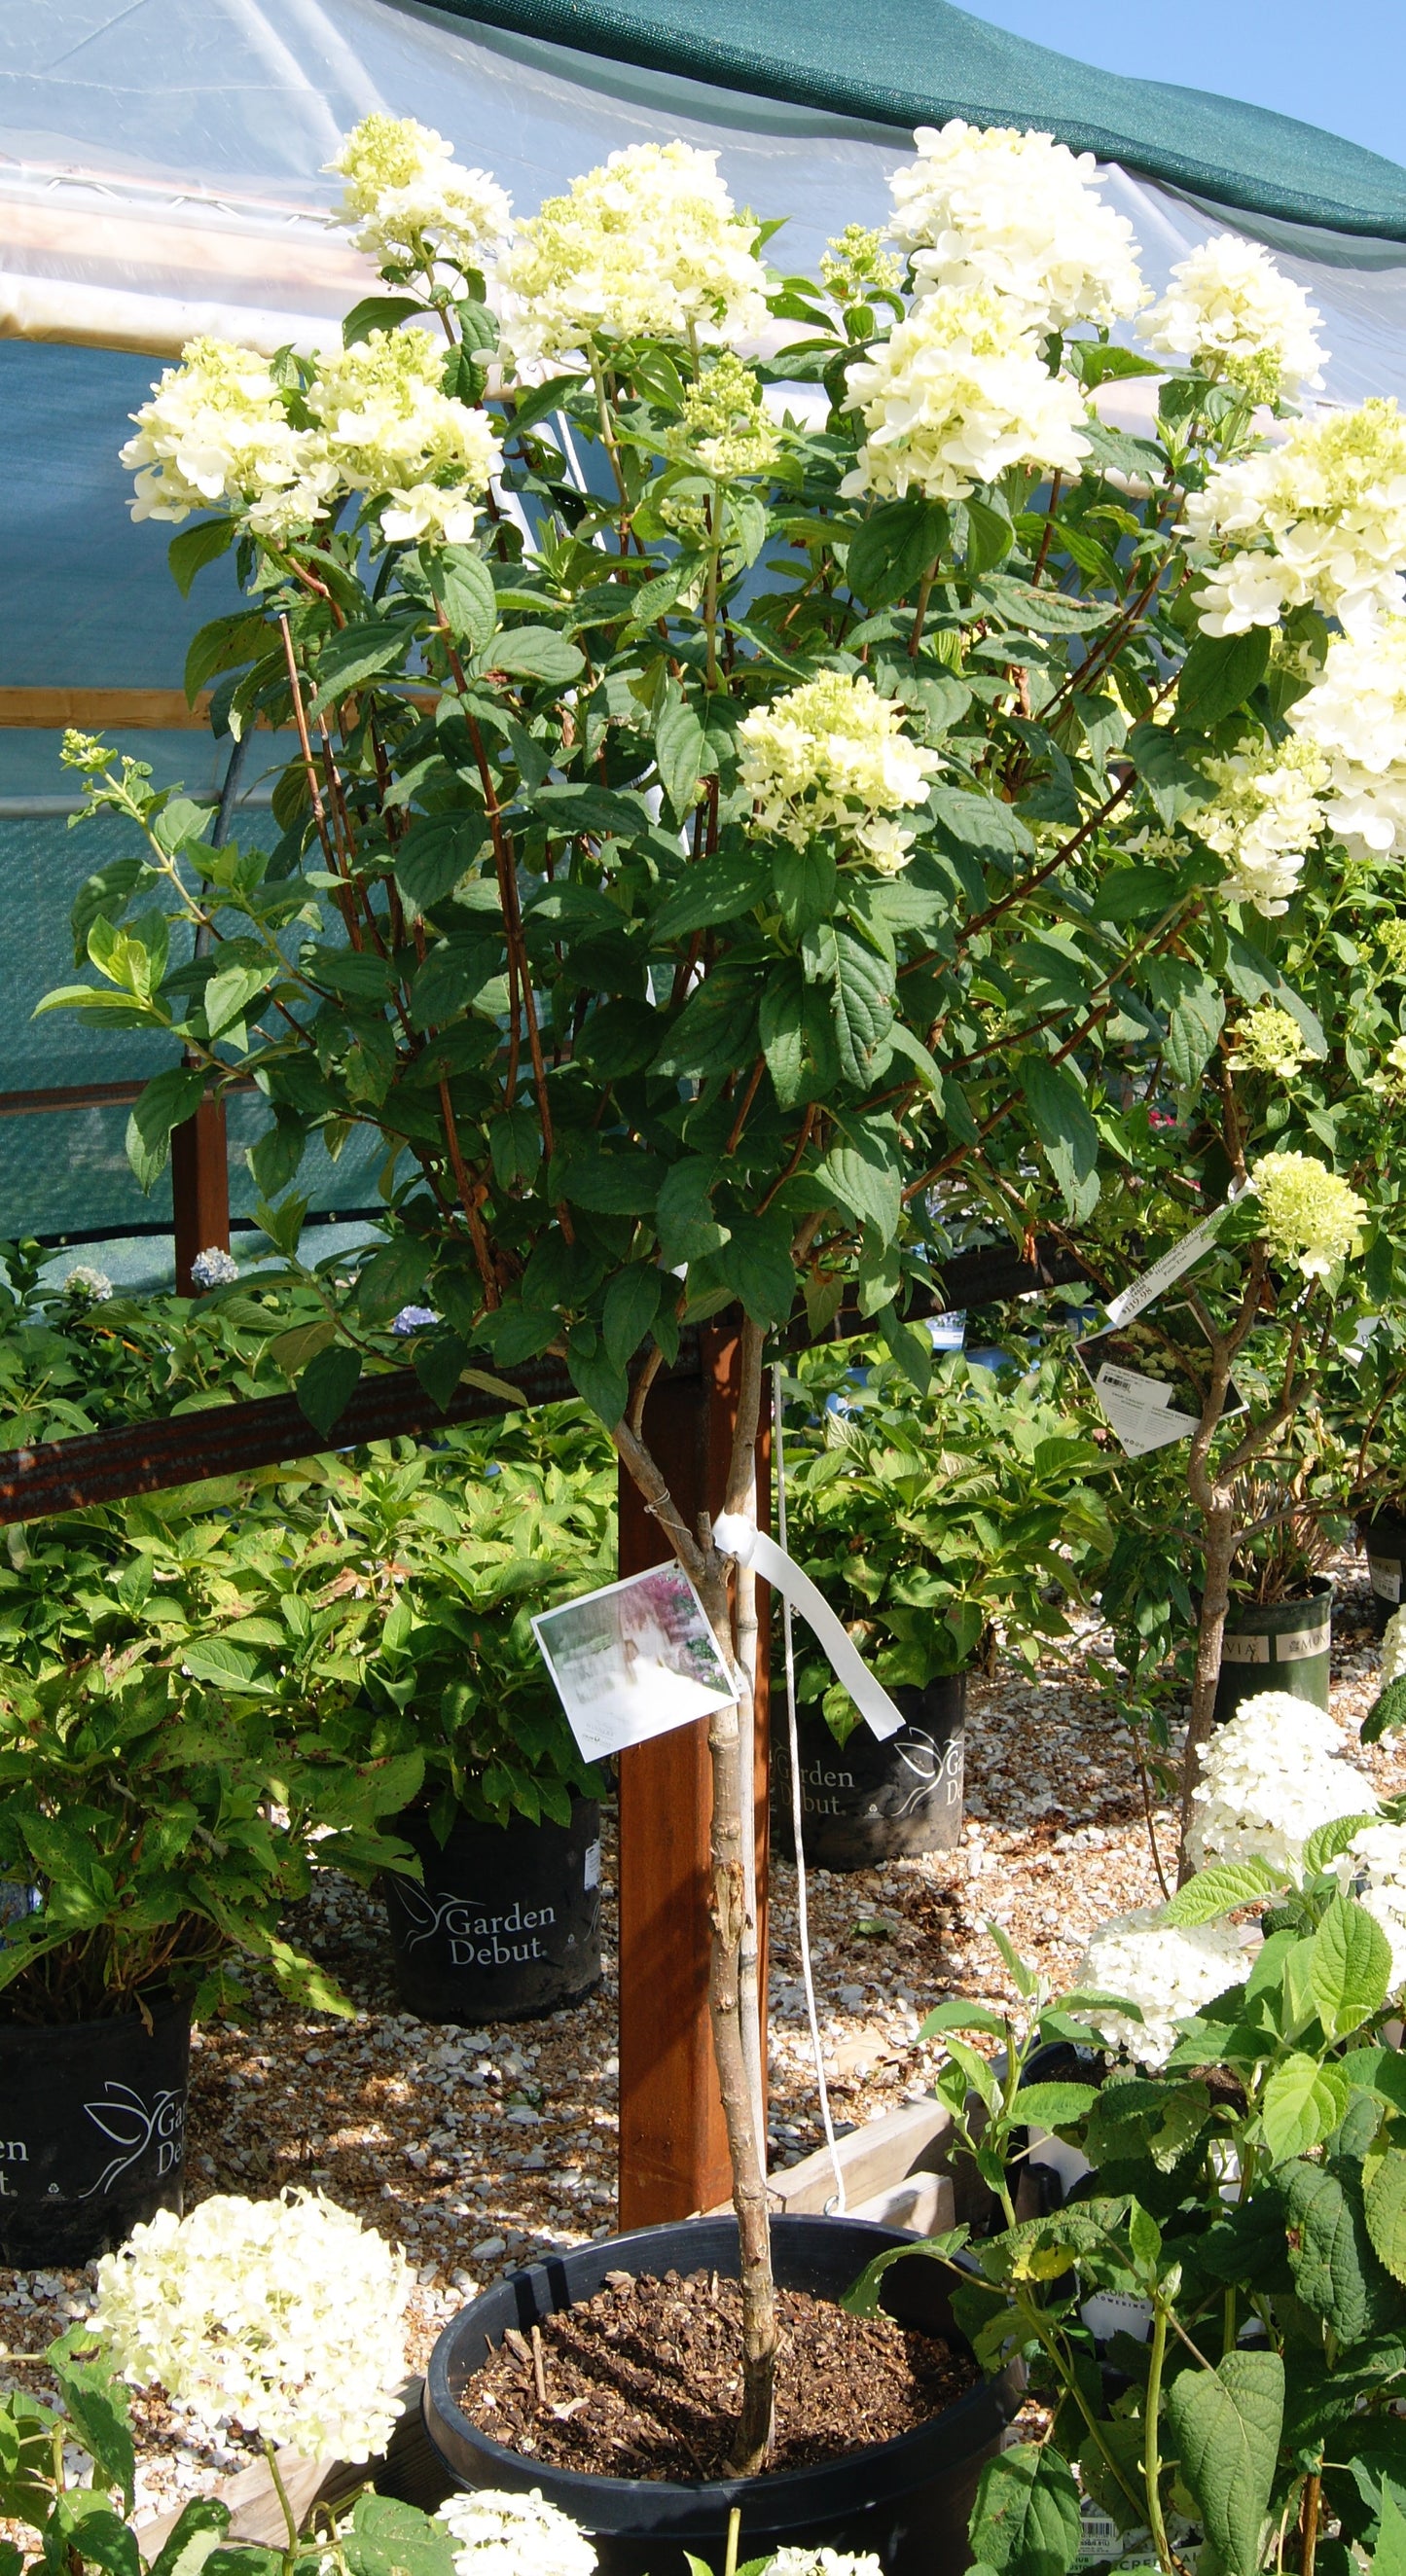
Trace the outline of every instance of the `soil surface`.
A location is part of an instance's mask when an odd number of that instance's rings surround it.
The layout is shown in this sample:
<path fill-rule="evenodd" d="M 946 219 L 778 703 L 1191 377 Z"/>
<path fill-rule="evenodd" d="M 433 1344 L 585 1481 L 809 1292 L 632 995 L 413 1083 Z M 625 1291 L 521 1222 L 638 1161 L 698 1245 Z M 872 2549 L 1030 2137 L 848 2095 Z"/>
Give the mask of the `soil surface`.
<path fill-rule="evenodd" d="M 738 2283 L 704 2271 L 684 2277 L 671 2270 L 661 2279 L 616 2272 L 596 2296 L 546 2319 L 531 2339 L 511 2328 L 495 2356 L 458 2391 L 460 2404 L 478 2431 L 545 2465 L 597 2476 L 692 2482 L 726 2478 L 740 2398 L 741 2295 Z M 860 2319 L 805 2292 L 777 2292 L 781 2332 L 772 2471 L 792 2471 L 827 2463 L 916 2429 L 956 2400 L 978 2377 L 974 2364 L 941 2341 L 886 2316 Z"/>

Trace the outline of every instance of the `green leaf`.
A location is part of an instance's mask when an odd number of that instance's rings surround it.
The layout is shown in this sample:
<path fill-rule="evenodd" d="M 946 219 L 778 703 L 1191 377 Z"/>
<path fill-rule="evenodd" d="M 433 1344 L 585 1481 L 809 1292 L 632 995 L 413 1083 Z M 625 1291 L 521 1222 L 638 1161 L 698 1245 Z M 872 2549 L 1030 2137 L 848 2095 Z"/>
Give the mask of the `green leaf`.
<path fill-rule="evenodd" d="M 316 673 L 317 693 L 308 711 L 314 716 L 356 691 L 366 680 L 398 671 L 411 641 L 411 629 L 402 621 L 369 620 L 351 625 L 324 640 L 319 652 Z"/>
<path fill-rule="evenodd" d="M 1295 2053 L 1280 2063 L 1267 2080 L 1261 2104 L 1261 2120 L 1267 2144 L 1276 2164 L 1303 2156 L 1333 2133 L 1346 2113 L 1350 2096 L 1348 2082 L 1341 2072 L 1304 2053 Z"/>
<path fill-rule="evenodd" d="M 1164 821 L 1170 823 L 1190 803 L 1204 801 L 1208 792 L 1204 780 L 1184 755 L 1170 729 L 1147 720 L 1134 725 L 1125 746 L 1126 753 L 1149 791 Z"/>
<path fill-rule="evenodd" d="M 661 1260 L 671 1269 L 700 1260 L 718 1249 L 727 1239 L 728 1229 L 715 1216 L 710 1196 L 717 1179 L 717 1167 L 703 1157 L 689 1157 L 671 1166 L 658 1194 L 656 1213 L 659 1230 Z"/>
<path fill-rule="evenodd" d="M 686 699 L 675 697 L 669 699 L 660 713 L 655 730 L 655 755 L 659 776 L 668 803 L 678 821 L 682 823 L 694 804 L 705 755 L 706 739 L 703 723 Z"/>
<path fill-rule="evenodd" d="M 1326 1869 L 1329 1863 L 1348 1848 L 1359 1832 L 1373 1824 L 1376 1818 L 1371 1814 L 1364 1814 L 1332 1818 L 1311 1833 L 1304 1846 L 1303 1861 L 1305 1877 L 1311 1876 Z"/>
<path fill-rule="evenodd" d="M 1246 633 L 1217 638 L 1201 633 L 1194 638 L 1179 674 L 1177 693 L 1178 725 L 1185 729 L 1204 733 L 1244 704 L 1262 680 L 1269 663 L 1271 635 L 1268 627 L 1253 627 Z"/>
<path fill-rule="evenodd" d="M 318 1351 L 298 1378 L 295 1389 L 300 1407 L 309 1421 L 320 1434 L 327 1435 L 340 1418 L 362 1375 L 361 1355 L 342 1342 Z"/>
<path fill-rule="evenodd" d="M 850 1081 L 862 1087 L 868 1083 L 870 1065 L 893 1020 L 892 970 L 849 932 L 826 925 L 821 934 L 821 957 L 832 967 L 835 1033 L 842 1069 Z"/>
<path fill-rule="evenodd" d="M 217 1635 L 191 1641 L 182 1650 L 182 1663 L 193 1678 L 224 1686 L 239 1686 L 251 1681 L 257 1669 L 256 1659 L 228 1640 Z"/>
<path fill-rule="evenodd" d="M 231 515 L 201 521 L 182 529 L 170 542 L 168 548 L 168 565 L 182 597 L 188 597 L 196 574 L 203 566 L 228 550 L 235 536 L 236 522 Z"/>
<path fill-rule="evenodd" d="M 169 1161 L 171 1130 L 195 1114 L 205 1093 L 205 1075 L 201 1069 L 180 1067 L 158 1074 L 148 1082 L 133 1107 L 127 1123 L 126 1148 L 128 1161 L 144 1193 L 148 1195 Z"/>
<path fill-rule="evenodd" d="M 1377 1695 L 1362 1722 L 1360 1732 L 1363 1743 L 1375 1743 L 1388 1731 L 1406 1723 L 1406 1674 L 1402 1674 Z"/>
<path fill-rule="evenodd" d="M 1197 1872 L 1162 1909 L 1159 1921 L 1174 1926 L 1200 1925 L 1256 1900 L 1284 1886 L 1287 1875 L 1257 1855 L 1242 1862 L 1212 1865 Z"/>
<path fill-rule="evenodd" d="M 1314 2314 L 1325 2318 L 1342 2343 L 1351 2344 L 1392 2323 L 1399 2310 L 1399 2298 L 1377 2261 L 1367 2228 L 1359 2175 L 1345 2168 L 1301 2161 L 1281 2169 L 1276 2179 L 1283 2194 L 1288 2225 L 1288 2251 L 1298 2297 Z"/>
<path fill-rule="evenodd" d="M 1406 2284 L 1406 2153 L 1390 2148 L 1367 2182 L 1364 2199 L 1367 2228 L 1378 2259 L 1397 2281 Z"/>
<path fill-rule="evenodd" d="M 792 1227 L 785 1219 L 750 1217 L 737 1220 L 727 1243 L 712 1257 L 710 1268 L 741 1302 L 752 1321 L 765 1326 L 778 1326 L 789 1318 L 796 1294 L 796 1275 L 792 1252 Z"/>
<path fill-rule="evenodd" d="M 625 1367 L 644 1339 L 658 1311 L 664 1280 L 658 1268 L 642 1261 L 615 1275 L 606 1289 L 602 1314 L 602 1338 L 609 1359 L 618 1367 Z"/>
<path fill-rule="evenodd" d="M 487 822 L 480 815 L 459 813 L 414 818 L 394 857 L 396 882 L 407 901 L 421 913 L 442 901 L 471 869 L 489 837 Z"/>
<path fill-rule="evenodd" d="M 832 853 L 819 842 L 814 841 L 800 850 L 783 843 L 774 850 L 771 860 L 772 888 L 781 917 L 793 939 L 801 940 L 833 912 L 838 879 L 837 863 Z"/>
<path fill-rule="evenodd" d="M 246 1018 L 249 1005 L 265 991 L 277 970 L 271 962 L 255 965 L 234 964 L 212 975 L 204 985 L 201 998 L 211 1041 Z"/>
<path fill-rule="evenodd" d="M 977 584 L 973 599 L 973 614 L 994 616 L 1038 633 L 1051 634 L 1089 632 L 1109 622 L 1114 613 L 1114 602 L 1099 600 L 1081 600 L 1049 588 L 1037 587 L 1009 575 L 990 573 Z"/>
<path fill-rule="evenodd" d="M 377 1250 L 359 1272 L 351 1304 L 360 1320 L 371 1327 L 387 1322 L 403 1306 L 417 1301 L 426 1281 L 433 1258 L 433 1246 L 428 1240 L 405 1234 Z"/>
<path fill-rule="evenodd" d="M 1015 855 L 1031 856 L 1035 848 L 1034 838 L 1013 807 L 995 797 L 952 787 L 939 782 L 929 790 L 929 805 L 940 826 L 962 847 L 1003 860 Z"/>
<path fill-rule="evenodd" d="M 1260 2564 L 1260 2539 L 1276 2470 L 1284 2407 L 1284 2364 L 1277 2352 L 1227 2353 L 1215 2371 L 1188 2369 L 1173 2380 L 1166 2394 L 1167 2415 L 1178 2452 L 1180 2473 L 1197 2506 L 1203 2527 L 1225 2576 L 1255 2576 Z"/>
<path fill-rule="evenodd" d="M 131 2513 L 134 2493 L 135 2452 L 125 2388 L 102 2361 L 90 2364 L 56 2357 L 56 2381 L 64 2405 L 82 2445 L 88 2450 L 104 2483 L 121 2491 L 125 2511 Z"/>
<path fill-rule="evenodd" d="M 229 2528 L 230 2508 L 216 2497 L 197 2497 L 186 2504 L 150 2567 L 149 2576 L 199 2576 L 212 2550 L 220 2544 Z"/>
<path fill-rule="evenodd" d="M 1080 2495 L 1066 2461 L 1049 2445 L 1021 2444 L 988 2461 L 983 2468 L 970 2527 L 970 2549 L 978 2561 L 1012 2576 L 1067 2576 L 1079 2553 L 1081 2538 Z"/>
<path fill-rule="evenodd" d="M 533 809 L 545 819 L 552 833 L 588 834 L 597 839 L 612 835 L 629 840 L 649 827 L 650 817 L 643 803 L 628 793 L 610 790 L 590 782 L 544 784 L 532 792 L 530 799 Z"/>
<path fill-rule="evenodd" d="M 568 396 L 585 381 L 579 374 L 565 373 L 548 380 L 516 400 L 507 417 L 508 435 L 524 435 L 551 414 L 560 410 Z"/>
<path fill-rule="evenodd" d="M 965 503 L 967 537 L 963 568 L 970 578 L 994 569 L 1012 549 L 1016 532 L 1007 513 L 971 496 Z"/>
<path fill-rule="evenodd" d="M 342 2543 L 350 2576 L 455 2576 L 455 2544 L 445 2524 L 413 2506 L 369 2491 L 359 2496 Z"/>
<path fill-rule="evenodd" d="M 1224 998 L 1218 985 L 1187 960 L 1159 960 L 1158 1000 L 1169 1001 L 1165 1059 L 1175 1082 L 1185 1091 L 1195 1086 L 1218 1041 L 1226 1016 Z"/>
<path fill-rule="evenodd" d="M 943 505 L 912 497 L 879 506 L 849 536 L 845 576 L 850 590 L 872 610 L 889 605 L 911 593 L 948 543 L 951 523 Z"/>
<path fill-rule="evenodd" d="M 583 1352 L 573 1348 L 569 1339 L 567 1353 L 568 1371 L 578 1392 L 609 1429 L 613 1429 L 624 1413 L 630 1391 L 625 1370 L 601 1351 Z"/>
<path fill-rule="evenodd" d="M 491 670 L 513 677 L 527 678 L 561 688 L 578 679 L 586 666 L 583 654 L 550 626 L 530 624 L 499 634 L 488 649 Z"/>
<path fill-rule="evenodd" d="M 650 927 L 653 944 L 664 944 L 708 926 L 735 919 L 753 908 L 763 895 L 763 879 L 754 855 L 719 853 L 687 871 L 663 902 Z"/>
<path fill-rule="evenodd" d="M 893 1163 L 861 1141 L 836 1143 L 817 1166 L 817 1180 L 831 1192 L 839 1206 L 862 1225 L 872 1227 L 885 1246 L 897 1235 L 901 1212 L 901 1177 Z"/>
<path fill-rule="evenodd" d="M 1049 2082 L 1020 2087 L 1017 2099 L 1019 2113 L 1022 2120 L 1051 2130 L 1077 2122 L 1087 2114 L 1097 2098 L 1096 2088 L 1072 2082 Z"/>
<path fill-rule="evenodd" d="M 81 2558 L 107 2570 L 107 2576 L 142 2576 L 142 2563 L 135 2534 L 124 2520 L 108 2508 L 84 2510 L 85 2490 L 79 2489 L 64 2500 L 60 2510 L 60 2521 L 67 2524 L 70 2543 Z"/>
<path fill-rule="evenodd" d="M 1090 1214 L 1099 1197 L 1098 1132 L 1079 1083 L 1067 1069 L 1034 1055 L 1022 1059 L 1019 1077 L 1032 1120 L 1070 1215 L 1079 1220 Z"/>
<path fill-rule="evenodd" d="M 653 1211 L 667 1167 L 660 1156 L 638 1147 L 612 1151 L 589 1135 L 564 1140 L 553 1159 L 547 1184 L 552 1198 L 564 1197 L 578 1207 L 606 1214 L 643 1215 Z"/>
<path fill-rule="evenodd" d="M 1386 1999 L 1391 1977 L 1391 1947 L 1385 1933 L 1371 1914 L 1353 1900 L 1340 1893 L 1333 1897 L 1314 1935 L 1310 1968 L 1310 1989 L 1325 2031 L 1330 2038 L 1343 2038 L 1376 2011 Z"/>
<path fill-rule="evenodd" d="M 428 589 L 441 607 L 454 638 L 467 642 L 475 655 L 487 647 L 496 629 L 498 609 L 491 573 L 480 555 L 470 547 L 454 546 L 439 552 L 422 547 L 419 560 Z"/>
<path fill-rule="evenodd" d="M 1399 2507 L 1383 2480 L 1380 2492 L 1380 2506 L 1377 2541 L 1373 2555 L 1371 2576 L 1406 2576 L 1406 2515 Z"/>
<path fill-rule="evenodd" d="M 925 2038 L 950 2030 L 975 2030 L 1004 2043 L 1008 2040 L 1007 2027 L 998 2015 L 982 2005 L 969 2003 L 960 1997 L 951 1997 L 932 2009 L 925 2017 L 920 2027 L 919 2038 Z"/>
<path fill-rule="evenodd" d="M 420 299 L 399 295 L 373 294 L 356 303 L 344 318 L 342 329 L 344 347 L 348 348 L 365 339 L 375 330 L 391 332 L 428 310 Z"/>

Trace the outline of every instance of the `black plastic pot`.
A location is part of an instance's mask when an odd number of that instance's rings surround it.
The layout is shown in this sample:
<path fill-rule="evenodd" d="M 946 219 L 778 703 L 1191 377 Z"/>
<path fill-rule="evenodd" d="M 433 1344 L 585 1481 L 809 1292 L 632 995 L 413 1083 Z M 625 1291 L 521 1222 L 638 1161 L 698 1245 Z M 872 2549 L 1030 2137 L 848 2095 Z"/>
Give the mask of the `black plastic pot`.
<path fill-rule="evenodd" d="M 721 2565 L 730 2510 L 741 2508 L 741 2559 L 753 2559 L 790 2545 L 875 2553 L 888 2576 L 956 2576 L 971 2563 L 965 2534 L 979 2475 L 1021 2402 L 1024 2381 L 1018 2365 L 974 2388 L 918 2430 L 826 2466 L 763 2477 L 692 2484 L 614 2479 L 554 2469 L 484 2437 L 461 2410 L 457 2398 L 510 2325 L 522 2331 L 564 2306 L 593 2295 L 609 2273 L 738 2272 L 737 2229 L 729 2216 L 653 2228 L 583 2247 L 515 2274 L 474 2303 L 441 2334 L 430 2358 L 423 2403 L 429 2439 L 459 2486 L 538 2490 L 592 2535 L 603 2576 L 686 2576 L 687 2551 Z M 771 2221 L 777 2283 L 838 2300 L 876 2253 L 905 2240 L 899 2232 L 858 2220 L 792 2216 Z M 917 2255 L 893 2267 L 883 2283 L 884 2307 L 965 2347 L 952 2322 L 943 2267 Z"/>
<path fill-rule="evenodd" d="M 404 1812 L 390 1829 L 412 1844 L 423 1864 L 423 1885 L 389 1873 L 383 1881 L 394 1953 L 397 1988 L 404 2007 L 424 2020 L 473 2025 L 535 2017 L 575 2003 L 600 1982 L 600 1818 L 596 1802 L 574 1798 L 570 1826 L 515 1818 L 504 1826 L 481 1824 L 462 1813 L 441 1847 L 422 1810 Z"/>
<path fill-rule="evenodd" d="M 1274 1690 L 1294 1695 L 1326 1711 L 1329 1705 L 1332 1581 L 1322 1577 L 1313 1584 L 1310 1596 L 1263 1607 L 1236 1605 L 1227 1618 L 1222 1647 L 1222 1660 L 1213 1715 L 1216 1725 L 1234 1716 L 1244 1700 Z"/>
<path fill-rule="evenodd" d="M 811 1865 L 835 1871 L 864 1869 L 893 1858 L 959 1849 L 962 1834 L 964 1742 L 967 1675 L 961 1674 L 920 1688 L 900 1687 L 892 1694 L 907 1721 L 899 1732 L 881 1741 L 861 1722 L 841 1748 L 821 1715 L 800 1712 L 798 1718 L 805 1855 Z M 794 1859 L 788 1734 L 783 1700 L 773 1736 L 774 1762 L 773 1831 L 782 1853 Z"/>
<path fill-rule="evenodd" d="M 1406 1600 L 1406 1520 L 1389 1511 L 1358 1518 L 1357 1529 L 1367 1560 L 1373 1603 L 1374 1622 L 1379 1635 L 1393 1614 Z"/>
<path fill-rule="evenodd" d="M 155 2004 L 150 2032 L 138 2014 L 80 2024 L 32 2026 L 0 2021 L 0 2262 L 20 2268 L 78 2266 L 118 2244 L 160 2209 L 181 2210 L 190 2036 L 190 2008 L 166 2000 Z"/>

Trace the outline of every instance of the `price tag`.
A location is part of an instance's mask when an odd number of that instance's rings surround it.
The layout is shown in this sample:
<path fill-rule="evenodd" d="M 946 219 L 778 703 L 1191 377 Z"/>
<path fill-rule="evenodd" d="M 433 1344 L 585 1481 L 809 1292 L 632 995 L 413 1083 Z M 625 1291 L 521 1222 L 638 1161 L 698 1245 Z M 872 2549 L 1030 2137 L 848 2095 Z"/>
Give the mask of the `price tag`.
<path fill-rule="evenodd" d="M 1161 1257 L 1148 1271 L 1107 1304 L 1106 1310 L 1112 1327 L 1123 1326 L 1140 1314 L 1201 1259 L 1212 1246 L 1219 1224 L 1242 1191 L 1232 1191 L 1225 1201 Z"/>

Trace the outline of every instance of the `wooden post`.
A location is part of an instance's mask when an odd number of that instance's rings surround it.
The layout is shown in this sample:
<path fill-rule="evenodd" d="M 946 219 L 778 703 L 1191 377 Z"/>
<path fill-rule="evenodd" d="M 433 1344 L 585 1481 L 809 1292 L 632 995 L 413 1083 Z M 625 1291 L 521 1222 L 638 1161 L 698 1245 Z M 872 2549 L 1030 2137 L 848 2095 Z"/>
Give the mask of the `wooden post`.
<path fill-rule="evenodd" d="M 675 2220 L 728 2199 L 731 2189 L 722 2108 L 709 2031 L 707 1875 L 711 1787 L 706 1720 L 627 1749 L 619 1759 L 619 2224 L 623 2230 Z M 739 1341 L 735 1322 L 726 1317 L 700 1330 L 701 1378 L 657 1381 L 646 1406 L 645 1435 L 687 1521 L 722 1509 L 736 1403 Z M 767 1730 L 767 1593 L 759 1586 L 756 1808 L 762 1994 L 766 1992 Z M 619 1499 L 619 1567 L 623 1577 L 668 1559 L 669 1546 L 622 1469 Z M 759 1512 L 767 1514 L 769 1437 L 764 1431 L 758 1463 Z"/>
<path fill-rule="evenodd" d="M 171 1131 L 172 1190 L 175 1240 L 176 1292 L 183 1297 L 199 1293 L 191 1277 L 191 1264 L 200 1251 L 214 1248 L 229 1251 L 230 1219 L 226 1120 L 223 1100 L 207 1095 L 193 1116 Z"/>

